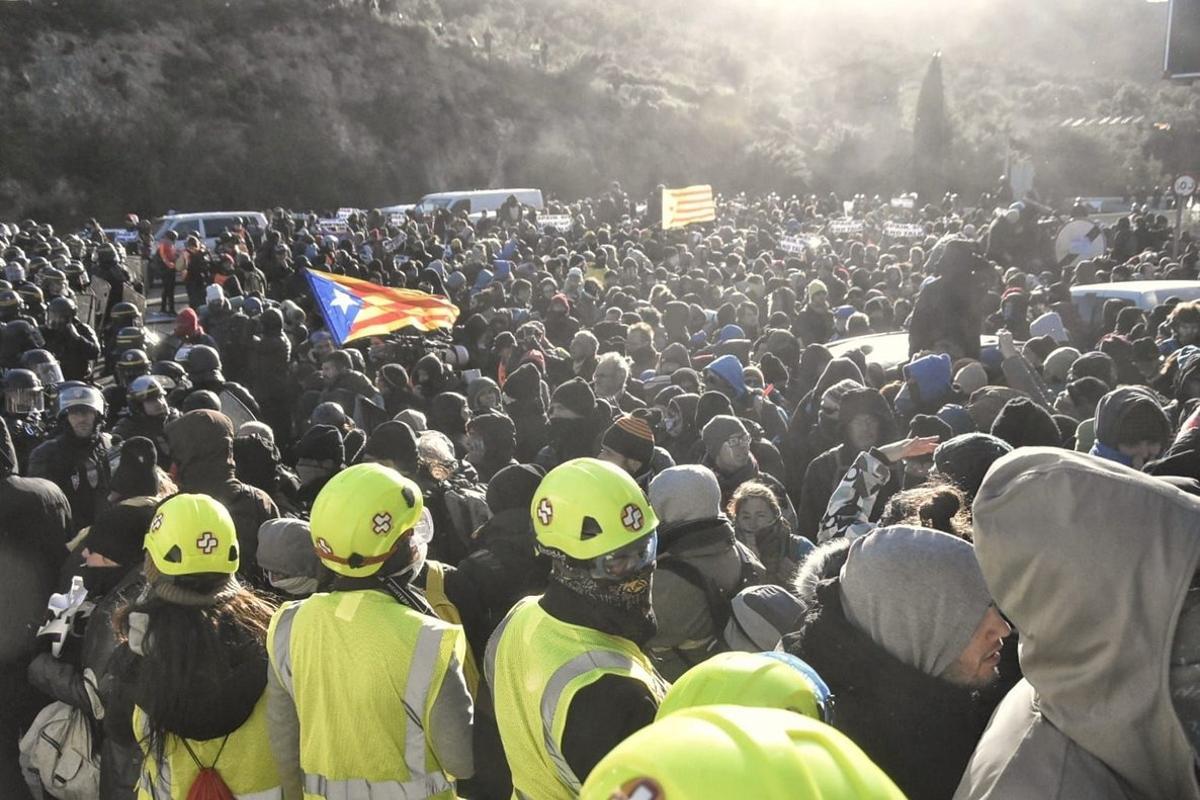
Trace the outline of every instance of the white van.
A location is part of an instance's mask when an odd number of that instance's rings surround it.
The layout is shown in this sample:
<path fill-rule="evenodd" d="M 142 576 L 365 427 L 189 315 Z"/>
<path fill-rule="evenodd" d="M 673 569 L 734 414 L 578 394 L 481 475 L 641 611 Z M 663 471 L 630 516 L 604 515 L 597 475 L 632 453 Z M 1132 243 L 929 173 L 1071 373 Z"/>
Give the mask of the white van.
<path fill-rule="evenodd" d="M 1132 281 L 1078 285 L 1070 288 L 1071 299 L 1084 323 L 1094 330 L 1100 326 L 1103 320 L 1103 307 L 1105 300 L 1112 298 L 1126 300 L 1145 312 L 1172 297 L 1185 301 L 1200 299 L 1200 281 L 1188 280 L 1136 280 Z"/>
<path fill-rule="evenodd" d="M 254 211 L 221 211 L 211 212 L 175 214 L 162 217 L 154 234 L 155 242 L 159 241 L 169 230 L 176 230 L 181 243 L 190 235 L 195 235 L 203 241 L 209 249 L 215 248 L 219 235 L 234 227 L 236 220 L 240 217 L 251 234 L 260 235 L 267 230 L 268 220 L 264 214 Z"/>
<path fill-rule="evenodd" d="M 421 198 L 416 207 L 417 213 L 421 215 L 431 214 L 438 208 L 449 209 L 460 201 L 467 201 L 469 205 L 469 218 L 474 221 L 480 219 L 484 211 L 494 216 L 509 196 L 514 196 L 522 204 L 541 211 L 544 207 L 542 192 L 537 189 L 497 189 L 443 192 L 427 194 Z"/>

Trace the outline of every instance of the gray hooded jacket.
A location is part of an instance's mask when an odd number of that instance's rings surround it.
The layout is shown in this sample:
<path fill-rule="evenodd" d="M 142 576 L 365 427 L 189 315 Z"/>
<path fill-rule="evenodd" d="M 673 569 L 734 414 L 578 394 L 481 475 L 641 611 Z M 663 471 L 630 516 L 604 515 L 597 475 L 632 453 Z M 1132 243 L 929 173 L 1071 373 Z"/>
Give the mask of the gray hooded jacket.
<path fill-rule="evenodd" d="M 1025 677 L 1003 699 L 967 766 L 955 800 L 1054 798 L 1099 800 L 1141 798 L 1200 799 L 1194 768 L 1195 755 L 1172 704 L 1167 672 L 1181 609 L 1200 560 L 1200 501 L 1165 483 L 1107 460 L 1051 448 L 1022 448 L 1000 459 L 987 475 L 974 503 L 975 545 L 981 568 L 997 604 L 1021 633 L 1020 662 Z"/>

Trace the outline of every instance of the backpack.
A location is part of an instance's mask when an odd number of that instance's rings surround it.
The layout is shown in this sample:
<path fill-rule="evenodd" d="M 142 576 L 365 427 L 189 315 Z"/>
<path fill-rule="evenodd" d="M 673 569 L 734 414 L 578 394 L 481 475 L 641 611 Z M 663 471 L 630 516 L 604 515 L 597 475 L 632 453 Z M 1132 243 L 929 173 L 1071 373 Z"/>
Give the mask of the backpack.
<path fill-rule="evenodd" d="M 180 741 L 199 770 L 199 773 L 192 783 L 186 795 L 186 800 L 235 800 L 235 795 L 225 782 L 216 768 L 217 763 L 229 738 L 227 734 L 212 765 L 204 766 L 197 757 L 186 739 L 179 737 Z"/>
<path fill-rule="evenodd" d="M 485 493 L 476 486 L 463 482 L 455 482 L 447 484 L 443 495 L 446 509 L 455 535 L 469 552 L 473 547 L 472 534 L 492 517 L 492 513 L 487 504 Z"/>
<path fill-rule="evenodd" d="M 729 649 L 723 637 L 723 633 L 733 613 L 732 601 L 743 589 L 761 584 L 764 576 L 763 568 L 741 542 L 735 542 L 735 551 L 739 557 L 740 572 L 737 584 L 727 592 L 717 585 L 713 578 L 682 557 L 668 552 L 657 559 L 657 569 L 670 571 L 704 593 L 712 624 L 714 640 L 706 650 L 706 657 Z M 676 647 L 676 653 L 688 663 L 692 662 Z"/>
<path fill-rule="evenodd" d="M 48 795 L 61 800 L 92 800 L 99 796 L 100 776 L 100 759 L 95 746 L 95 736 L 86 712 L 58 700 L 42 709 L 19 743 L 20 765 L 34 797 L 41 798 Z"/>

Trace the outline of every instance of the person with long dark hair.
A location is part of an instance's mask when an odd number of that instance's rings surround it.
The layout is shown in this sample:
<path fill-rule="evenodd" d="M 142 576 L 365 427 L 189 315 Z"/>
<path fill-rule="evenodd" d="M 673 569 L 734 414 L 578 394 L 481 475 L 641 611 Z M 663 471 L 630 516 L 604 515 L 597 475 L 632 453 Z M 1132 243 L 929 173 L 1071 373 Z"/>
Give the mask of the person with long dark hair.
<path fill-rule="evenodd" d="M 268 738 L 265 694 L 268 664 L 264 638 L 274 607 L 236 581 L 240 547 L 230 514 L 219 502 L 203 494 L 178 494 L 163 503 L 154 515 L 145 538 L 147 590 L 135 602 L 118 611 L 114 623 L 131 655 L 123 679 L 133 704 L 132 730 L 145 756 L 138 788 L 138 800 L 183 800 L 197 781 L 222 781 L 236 797 L 263 800 L 283 797 Z"/>

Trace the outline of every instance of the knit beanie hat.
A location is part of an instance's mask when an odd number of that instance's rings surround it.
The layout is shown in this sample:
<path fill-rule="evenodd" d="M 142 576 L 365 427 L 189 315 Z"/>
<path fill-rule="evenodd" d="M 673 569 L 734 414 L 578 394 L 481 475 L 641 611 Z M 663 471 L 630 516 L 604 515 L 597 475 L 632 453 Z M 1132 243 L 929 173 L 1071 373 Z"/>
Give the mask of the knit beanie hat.
<path fill-rule="evenodd" d="M 761 372 L 765 383 L 778 386 L 781 386 L 787 383 L 789 379 L 789 374 L 787 369 L 783 362 L 775 355 L 771 353 L 767 353 L 762 356 L 760 363 Z"/>
<path fill-rule="evenodd" d="M 648 494 L 650 503 L 663 525 L 694 520 L 711 519 L 721 516 L 721 490 L 715 474 L 708 468 L 700 465 L 688 464 L 668 468 L 659 473 L 649 484 Z"/>
<path fill-rule="evenodd" d="M 410 383 L 408 372 L 402 365 L 393 363 L 383 365 L 380 369 L 380 375 L 388 387 L 395 389 L 408 387 Z"/>
<path fill-rule="evenodd" d="M 961 489 L 971 498 L 978 489 L 991 465 L 1002 456 L 1012 451 L 1012 447 L 1006 442 L 992 435 L 981 433 L 968 433 L 939 444 L 933 454 L 935 471 Z"/>
<path fill-rule="evenodd" d="M 932 676 L 941 676 L 961 655 L 992 602 L 972 545 L 957 537 L 934 530 L 897 526 L 879 529 L 852 542 L 839 576 L 840 594 L 848 621 L 899 660 Z"/>
<path fill-rule="evenodd" d="M 1004 386 L 993 386 L 989 385 L 977 391 L 971 395 L 967 408 L 978 431 L 990 431 L 995 418 L 1006 403 L 1010 400 L 1025 395 L 1017 390 Z"/>
<path fill-rule="evenodd" d="M 394 462 L 399 470 L 410 474 L 416 472 L 417 460 L 417 439 L 412 429 L 404 422 L 393 420 L 379 424 L 368 437 L 363 453 L 363 459 L 368 457 Z"/>
<path fill-rule="evenodd" d="M 157 495 L 159 488 L 157 469 L 157 451 L 154 443 L 146 437 L 136 436 L 127 440 L 121 445 L 119 463 L 111 478 L 110 489 L 125 498 Z"/>
<path fill-rule="evenodd" d="M 514 509 L 529 509 L 535 492 L 545 474 L 541 467 L 533 464 L 517 464 L 507 466 L 495 473 L 487 487 L 486 500 L 489 509 L 495 514 Z"/>
<path fill-rule="evenodd" d="M 939 437 L 939 442 L 947 441 L 954 435 L 950 425 L 935 416 L 923 414 L 916 414 L 909 423 L 908 437 L 922 437 L 935 436 Z"/>
<path fill-rule="evenodd" d="M 748 434 L 747 428 L 739 418 L 727 415 L 715 415 L 703 428 L 701 434 L 702 441 L 709 457 L 715 458 L 721 448 L 727 440 L 735 436 Z"/>
<path fill-rule="evenodd" d="M 646 466 L 653 458 L 655 443 L 653 431 L 645 419 L 624 414 L 612 424 L 603 435 L 602 445 L 627 458 Z"/>
<path fill-rule="evenodd" d="M 582 418 L 589 418 L 595 410 L 596 400 L 592 387 L 579 376 L 565 382 L 556 388 L 551 398 L 551 405 L 559 404 Z"/>
<path fill-rule="evenodd" d="M 124 567 L 134 566 L 141 562 L 145 537 L 156 510 L 157 502 L 148 497 L 141 497 L 113 505 L 98 514 L 83 541 L 81 547 L 105 557 Z"/>
<path fill-rule="evenodd" d="M 313 547 L 308 521 L 291 518 L 277 518 L 264 522 L 259 528 L 256 554 L 258 566 L 281 576 L 319 578 L 322 574 L 320 561 Z"/>
<path fill-rule="evenodd" d="M 344 464 L 345 458 L 344 444 L 338 430 L 332 426 L 326 425 L 315 425 L 306 432 L 294 448 L 294 454 L 297 459 L 310 459 L 318 461 L 331 461 L 339 465 Z"/>
<path fill-rule="evenodd" d="M 805 290 L 805 294 L 806 300 L 811 301 L 814 295 L 820 292 L 828 293 L 828 289 L 826 285 L 822 280 L 816 279 L 809 283 Z"/>
<path fill-rule="evenodd" d="M 1082 355 L 1073 362 L 1068 374 L 1068 379 L 1072 381 L 1085 377 L 1094 377 L 1106 383 L 1112 381 L 1115 370 L 1113 359 L 1107 354 L 1095 351 L 1091 351 Z"/>
<path fill-rule="evenodd" d="M 1033 337 L 1026 341 L 1022 348 L 1022 354 L 1029 360 L 1038 365 L 1043 364 L 1046 357 L 1058 347 L 1060 343 L 1051 336 L 1045 336 Z"/>
<path fill-rule="evenodd" d="M 1036 446 L 1059 447 L 1062 443 L 1059 427 L 1049 412 L 1028 398 L 1020 397 L 1008 401 L 996 417 L 991 428 L 991 435 L 1003 440 L 1014 448 L 1026 446 Z"/>

